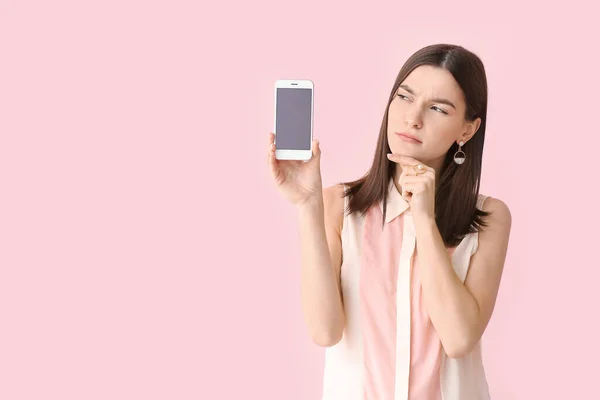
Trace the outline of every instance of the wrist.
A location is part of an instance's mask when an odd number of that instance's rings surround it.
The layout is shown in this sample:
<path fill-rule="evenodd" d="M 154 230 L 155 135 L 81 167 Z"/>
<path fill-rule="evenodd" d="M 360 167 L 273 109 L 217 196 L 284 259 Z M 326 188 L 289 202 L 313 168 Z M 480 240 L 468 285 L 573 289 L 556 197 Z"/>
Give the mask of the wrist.
<path fill-rule="evenodd" d="M 437 224 L 434 216 L 427 214 L 420 215 L 415 213 L 414 217 L 415 225 L 424 229 L 432 229 L 436 228 L 437 230 Z"/>
<path fill-rule="evenodd" d="M 312 213 L 322 211 L 324 207 L 323 196 L 321 191 L 319 191 L 305 201 L 301 203 L 296 205 L 298 212 L 303 213 Z"/>

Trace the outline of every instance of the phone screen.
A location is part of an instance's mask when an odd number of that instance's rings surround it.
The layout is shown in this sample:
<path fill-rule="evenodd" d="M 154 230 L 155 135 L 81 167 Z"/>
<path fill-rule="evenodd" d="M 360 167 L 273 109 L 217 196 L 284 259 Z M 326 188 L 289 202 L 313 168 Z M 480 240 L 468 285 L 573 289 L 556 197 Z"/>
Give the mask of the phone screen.
<path fill-rule="evenodd" d="M 312 89 L 306 88 L 277 88 L 276 121 L 276 148 L 284 150 L 311 150 L 312 98 Z"/>

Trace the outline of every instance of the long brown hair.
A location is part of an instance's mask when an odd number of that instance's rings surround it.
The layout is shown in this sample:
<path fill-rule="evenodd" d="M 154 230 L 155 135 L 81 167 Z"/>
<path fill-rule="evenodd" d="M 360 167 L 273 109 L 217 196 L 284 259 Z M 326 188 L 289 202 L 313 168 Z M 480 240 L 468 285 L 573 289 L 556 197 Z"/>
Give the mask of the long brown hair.
<path fill-rule="evenodd" d="M 447 153 L 441 169 L 436 176 L 437 184 L 435 199 L 435 219 L 446 247 L 456 247 L 466 234 L 476 232 L 486 225 L 483 218 L 490 214 L 476 208 L 479 190 L 486 125 L 487 103 L 487 82 L 484 66 L 478 56 L 462 47 L 448 44 L 437 44 L 422 48 L 411 56 L 401 69 L 392 88 L 384 115 L 371 168 L 363 177 L 355 181 L 346 183 L 347 189 L 343 195 L 349 197 L 347 213 L 365 213 L 372 207 L 383 201 L 383 218 L 384 222 L 387 209 L 387 199 L 390 180 L 394 178 L 396 164 L 387 158 L 387 154 L 391 152 L 388 142 L 388 109 L 399 87 L 409 74 L 416 68 L 423 65 L 430 65 L 448 70 L 453 76 L 462 90 L 466 104 L 466 120 L 471 121 L 481 117 L 481 124 L 475 135 L 462 148 L 466 155 L 466 161 L 460 166 L 454 162 L 454 154 L 459 148 L 455 142 Z"/>

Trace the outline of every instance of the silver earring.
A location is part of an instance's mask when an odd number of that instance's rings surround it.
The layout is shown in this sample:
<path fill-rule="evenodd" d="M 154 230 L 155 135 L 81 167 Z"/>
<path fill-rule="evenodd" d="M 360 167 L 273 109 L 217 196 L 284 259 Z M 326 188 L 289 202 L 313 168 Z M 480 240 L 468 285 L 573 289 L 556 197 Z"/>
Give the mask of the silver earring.
<path fill-rule="evenodd" d="M 462 151 L 462 146 L 464 145 L 464 141 L 460 141 L 458 151 L 455 153 L 454 158 L 454 162 L 459 165 L 463 164 L 466 158 L 466 154 Z"/>

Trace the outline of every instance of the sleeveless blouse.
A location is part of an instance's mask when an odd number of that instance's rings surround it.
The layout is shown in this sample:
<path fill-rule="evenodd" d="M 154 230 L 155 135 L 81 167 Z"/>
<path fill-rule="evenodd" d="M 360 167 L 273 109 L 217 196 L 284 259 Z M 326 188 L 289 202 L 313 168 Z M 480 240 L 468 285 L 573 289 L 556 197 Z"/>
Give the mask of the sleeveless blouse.
<path fill-rule="evenodd" d="M 477 344 L 470 353 L 458 359 L 447 357 L 427 312 L 422 294 L 417 252 L 415 227 L 408 204 L 391 181 L 389 188 L 385 227 L 382 232 L 383 202 L 363 215 L 344 213 L 342 233 L 342 251 L 341 284 L 346 323 L 342 339 L 334 346 L 326 348 L 322 400 L 485 400 L 490 398 L 482 360 L 481 343 Z M 476 252 L 478 245 L 478 233 L 472 233 L 465 236 L 457 247 L 448 250 L 454 269 L 461 281 L 466 279 L 471 256 Z M 477 208 L 482 209 L 486 196 L 478 195 Z M 345 198 L 345 210 L 349 203 Z"/>

